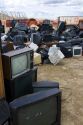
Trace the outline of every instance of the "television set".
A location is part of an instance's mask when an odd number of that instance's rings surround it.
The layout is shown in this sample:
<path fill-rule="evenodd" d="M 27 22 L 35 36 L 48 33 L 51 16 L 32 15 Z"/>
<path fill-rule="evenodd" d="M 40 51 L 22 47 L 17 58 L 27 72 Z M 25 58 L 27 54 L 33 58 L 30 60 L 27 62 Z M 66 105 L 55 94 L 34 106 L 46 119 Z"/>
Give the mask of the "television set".
<path fill-rule="evenodd" d="M 9 106 L 5 99 L 4 98 L 0 98 L 0 125 L 9 125 L 10 119 L 10 113 Z"/>
<path fill-rule="evenodd" d="M 33 82 L 33 85 L 32 83 L 34 90 L 33 88 L 34 92 L 36 92 L 46 90 L 48 90 L 54 88 L 58 88 L 59 90 L 59 83 L 58 82 L 45 80 L 46 81 L 37 81 Z"/>
<path fill-rule="evenodd" d="M 41 37 L 40 33 L 32 33 L 31 36 L 30 41 L 38 45 L 41 43 Z"/>
<path fill-rule="evenodd" d="M 33 68 L 33 50 L 27 47 L 25 47 L 25 48 L 17 50 L 12 51 L 5 53 L 2 54 L 3 69 L 4 77 L 6 79 L 12 79 L 28 71 Z"/>
<path fill-rule="evenodd" d="M 82 47 L 80 46 L 73 46 L 72 50 L 73 48 L 73 56 L 75 57 L 82 56 Z"/>
<path fill-rule="evenodd" d="M 33 76 L 33 70 L 31 70 L 27 72 L 23 74 L 22 74 L 19 76 L 10 80 L 4 79 L 5 88 L 6 100 L 9 102 L 19 97 L 24 96 L 24 95 L 33 93 L 32 81 L 33 79 L 32 80 Z"/>
<path fill-rule="evenodd" d="M 32 76 L 32 82 L 37 82 L 37 77 L 38 67 L 36 66 L 34 66 L 32 70 L 33 71 Z"/>
<path fill-rule="evenodd" d="M 61 91 L 59 89 L 55 88 L 56 89 L 52 89 L 38 92 L 28 95 L 21 97 L 17 99 L 16 99 L 10 103 L 9 103 L 11 114 L 11 124 L 14 125 L 35 125 L 33 124 L 38 125 L 60 125 L 61 115 Z"/>

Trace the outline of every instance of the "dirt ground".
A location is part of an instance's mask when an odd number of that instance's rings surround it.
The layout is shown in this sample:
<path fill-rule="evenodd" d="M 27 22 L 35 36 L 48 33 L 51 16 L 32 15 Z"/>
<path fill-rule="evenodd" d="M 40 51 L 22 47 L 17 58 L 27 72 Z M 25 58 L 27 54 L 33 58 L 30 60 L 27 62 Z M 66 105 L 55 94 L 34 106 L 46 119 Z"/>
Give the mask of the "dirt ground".
<path fill-rule="evenodd" d="M 69 58 L 63 59 L 60 63 L 55 66 L 51 64 L 46 64 L 39 66 L 38 67 L 38 80 L 51 80 L 59 82 L 60 86 L 61 91 L 62 89 L 62 116 L 61 125 L 83 125 L 83 57 L 78 57 L 76 58 Z"/>

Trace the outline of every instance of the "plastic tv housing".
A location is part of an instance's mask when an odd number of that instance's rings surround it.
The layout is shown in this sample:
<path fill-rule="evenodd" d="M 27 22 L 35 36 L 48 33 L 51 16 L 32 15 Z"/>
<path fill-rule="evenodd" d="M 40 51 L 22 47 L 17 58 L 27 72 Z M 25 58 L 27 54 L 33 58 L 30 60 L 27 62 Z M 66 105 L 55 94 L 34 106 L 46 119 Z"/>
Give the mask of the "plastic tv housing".
<path fill-rule="evenodd" d="M 23 96 L 17 99 L 16 99 L 9 104 L 10 105 L 11 117 L 11 125 L 35 125 L 33 124 L 38 125 L 61 125 L 61 91 L 59 89 L 55 88 L 53 89 L 52 89 L 36 92 L 35 93 Z"/>
<path fill-rule="evenodd" d="M 72 49 L 74 58 L 75 57 L 83 56 L 82 55 L 82 47 L 80 46 L 73 46 Z"/>
<path fill-rule="evenodd" d="M 33 88 L 32 83 L 37 81 L 37 67 L 32 67 L 34 68 L 29 71 L 20 75 L 17 77 L 10 80 L 4 79 L 5 87 L 6 100 L 9 102 L 10 102 L 17 98 L 28 94 L 32 94 L 33 92 Z"/>
<path fill-rule="evenodd" d="M 10 80 L 4 79 L 5 87 L 6 99 L 9 103 L 10 102 L 19 97 L 29 94 L 33 93 L 32 80 L 33 74 L 33 70 L 31 70 L 27 72 L 22 74 L 23 75 L 20 75 L 17 77 Z"/>
<path fill-rule="evenodd" d="M 4 74 L 4 78 L 9 80 L 14 78 L 24 73 L 25 73 L 33 68 L 33 50 L 27 47 L 22 49 L 12 51 L 2 54 L 3 69 Z"/>

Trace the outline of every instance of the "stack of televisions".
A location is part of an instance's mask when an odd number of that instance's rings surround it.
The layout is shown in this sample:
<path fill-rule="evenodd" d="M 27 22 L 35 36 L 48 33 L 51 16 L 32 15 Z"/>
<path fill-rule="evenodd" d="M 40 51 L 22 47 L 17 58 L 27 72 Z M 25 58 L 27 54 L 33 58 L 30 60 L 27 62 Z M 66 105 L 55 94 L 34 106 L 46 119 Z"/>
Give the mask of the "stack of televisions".
<path fill-rule="evenodd" d="M 9 111 L 7 104 L 4 109 L 3 111 L 6 112 L 6 113 L 2 113 L 0 114 L 5 114 L 4 118 L 6 118 L 6 120 L 0 120 L 0 125 L 42 125 L 60 125 L 61 123 L 61 92 L 59 89 L 59 83 L 50 81 L 37 81 L 37 67 L 34 66 L 33 57 L 33 50 L 27 47 L 26 48 L 18 50 L 12 51 L 2 54 L 3 63 L 4 79 L 5 86 L 6 100 L 7 101 L 10 108 L 9 107 Z M 1 102 L 0 104 L 0 109 L 1 111 L 3 109 L 1 106 Z M 6 117 L 6 115 L 8 111 L 8 117 Z M 9 114 L 11 114 L 10 116 L 9 118 Z M 7 122 L 5 121 L 8 120 Z M 0 117 L 1 119 L 1 115 Z"/>

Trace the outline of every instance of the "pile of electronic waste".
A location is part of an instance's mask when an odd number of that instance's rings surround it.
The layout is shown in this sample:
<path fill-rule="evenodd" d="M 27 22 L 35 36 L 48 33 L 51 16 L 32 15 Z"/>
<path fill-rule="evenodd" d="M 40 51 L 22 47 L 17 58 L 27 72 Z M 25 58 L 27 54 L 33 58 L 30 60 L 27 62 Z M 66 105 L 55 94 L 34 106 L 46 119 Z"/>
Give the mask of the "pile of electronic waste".
<path fill-rule="evenodd" d="M 56 45 L 56 47 L 61 53 L 62 51 L 63 57 L 62 55 L 63 59 L 65 57 L 79 56 L 82 55 L 83 51 L 83 31 L 80 30 L 78 26 L 74 25 L 66 25 L 66 23 L 64 22 L 60 22 L 56 30 L 53 27 L 50 22 L 51 21 L 42 21 L 44 22 L 40 25 L 31 27 L 26 25 L 26 24 L 14 21 L 12 21 L 12 26 L 8 32 L 4 35 L 1 37 L 2 43 L 2 51 L 3 53 L 9 51 L 6 45 L 10 40 L 14 47 L 14 49 L 18 49 L 23 48 L 27 46 L 31 47 L 35 52 L 40 54 L 42 58 L 42 63 L 44 63 L 44 60 L 49 59 L 51 63 L 52 61 L 49 55 L 50 47 L 54 47 L 51 45 Z M 57 60 L 55 63 L 56 64 Z"/>

